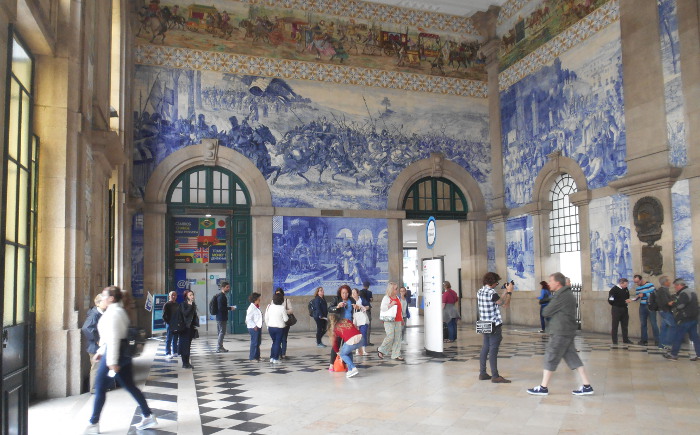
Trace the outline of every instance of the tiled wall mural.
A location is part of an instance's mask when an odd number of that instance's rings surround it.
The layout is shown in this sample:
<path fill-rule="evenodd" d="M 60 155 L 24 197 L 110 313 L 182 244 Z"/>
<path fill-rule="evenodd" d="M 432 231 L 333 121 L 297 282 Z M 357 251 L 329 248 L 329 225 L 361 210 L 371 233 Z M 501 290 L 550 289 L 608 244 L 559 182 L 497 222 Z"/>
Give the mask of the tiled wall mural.
<path fill-rule="evenodd" d="M 171 0 L 160 4 L 153 2 L 139 10 L 136 43 L 166 44 L 170 46 L 224 53 L 233 53 L 280 59 L 298 60 L 324 64 L 339 64 L 357 67 L 479 80 L 486 80 L 485 57 L 480 50 L 480 37 L 468 18 L 439 14 L 360 1 L 331 0 L 325 1 L 297 0 L 248 1 L 212 0 L 203 5 L 189 0 Z"/>
<path fill-rule="evenodd" d="M 534 234 L 533 219 L 531 215 L 518 216 L 520 217 L 511 218 L 506 221 L 506 245 L 507 281 L 514 281 L 516 290 L 535 290 L 534 265 Z"/>
<path fill-rule="evenodd" d="M 348 284 L 352 288 L 362 288 L 362 283 L 368 281 L 374 286 L 381 289 L 388 281 L 388 262 L 387 223 L 386 219 L 334 218 L 274 216 L 273 221 L 273 252 L 274 288 L 282 287 L 287 295 L 295 296 L 312 295 L 317 287 L 324 286 L 327 296 L 335 295 L 337 288 L 343 284 Z"/>
<path fill-rule="evenodd" d="M 133 296 L 137 298 L 143 297 L 145 293 L 144 290 L 144 220 L 143 213 L 134 213 L 132 219 L 131 242 L 131 288 Z"/>
<path fill-rule="evenodd" d="M 663 73 L 666 105 L 667 131 L 670 153 L 669 159 L 671 165 L 679 167 L 687 165 L 686 132 L 684 118 L 684 100 L 682 92 L 679 38 L 678 31 L 677 0 L 658 0 L 660 24 Z"/>
<path fill-rule="evenodd" d="M 500 68 L 504 70 L 511 66 L 594 11 L 610 0 L 534 0 L 528 1 L 514 0 L 506 3 L 499 17 L 497 32 L 501 39 Z"/>
<path fill-rule="evenodd" d="M 487 265 L 488 271 L 496 271 L 495 246 L 496 248 L 495 234 L 494 225 L 492 221 L 487 221 L 487 232 L 486 236 L 487 244 Z"/>
<path fill-rule="evenodd" d="M 622 194 L 609 197 L 601 198 L 592 200 L 589 205 L 590 233 L 590 247 L 592 271 L 592 283 L 594 291 L 607 291 L 616 283 L 619 278 L 624 277 L 631 280 L 633 275 L 630 248 L 631 233 L 630 226 L 630 206 L 628 198 Z"/>
<path fill-rule="evenodd" d="M 134 103 L 138 109 L 135 118 L 134 195 L 141 195 L 154 168 L 172 152 L 207 138 L 217 138 L 222 146 L 234 149 L 250 159 L 268 181 L 275 206 L 353 209 L 385 209 L 387 192 L 397 175 L 411 163 L 429 156 L 430 152 L 443 152 L 447 159 L 460 164 L 477 180 L 488 202 L 490 195 L 490 156 L 488 134 L 488 109 L 486 100 L 434 95 L 427 99 L 419 93 L 325 84 L 310 81 L 274 79 L 139 65 L 136 69 Z"/>
<path fill-rule="evenodd" d="M 590 189 L 603 187 L 626 172 L 626 143 L 624 122 L 620 33 L 619 24 L 614 24 L 607 27 L 588 39 L 587 43 L 575 47 L 553 60 L 551 64 L 522 79 L 501 93 L 502 138 L 503 144 L 505 201 L 508 208 L 518 207 L 533 201 L 532 192 L 535 179 L 547 160 L 547 155 L 556 150 L 576 161 L 584 172 Z"/>
<path fill-rule="evenodd" d="M 685 279 L 691 289 L 695 289 L 694 276 L 693 253 L 693 242 L 691 221 L 689 185 L 688 180 L 683 180 L 675 183 L 672 190 L 673 224 L 674 248 L 676 277 L 680 277 Z"/>

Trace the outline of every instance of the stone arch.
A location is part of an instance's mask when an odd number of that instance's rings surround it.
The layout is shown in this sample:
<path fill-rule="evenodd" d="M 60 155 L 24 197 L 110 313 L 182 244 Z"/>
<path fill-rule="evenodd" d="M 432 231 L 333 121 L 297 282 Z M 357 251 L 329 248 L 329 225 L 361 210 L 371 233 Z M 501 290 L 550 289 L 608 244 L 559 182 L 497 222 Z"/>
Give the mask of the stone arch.
<path fill-rule="evenodd" d="M 588 192 L 587 180 L 579 164 L 574 160 L 568 157 L 565 157 L 558 153 L 553 154 L 555 155 L 550 155 L 550 159 L 543 167 L 536 178 L 533 189 L 533 194 L 532 201 L 537 204 L 539 209 L 546 209 L 545 205 L 549 202 L 548 192 L 550 188 L 557 176 L 563 173 L 567 173 L 574 179 L 577 188 L 577 192 Z"/>
<path fill-rule="evenodd" d="M 449 179 L 457 185 L 465 196 L 468 205 L 468 219 L 472 220 L 469 216 L 485 217 L 486 205 L 483 194 L 476 180 L 461 166 L 444 158 L 443 153 L 431 153 L 430 158 L 420 160 L 406 167 L 395 180 L 388 193 L 387 204 L 387 210 L 402 210 L 403 201 L 408 190 L 415 182 L 424 177 L 443 177 Z"/>
<path fill-rule="evenodd" d="M 150 177 L 145 190 L 144 202 L 152 204 L 165 204 L 168 190 L 173 181 L 185 170 L 198 166 L 219 166 L 229 170 L 239 177 L 250 193 L 251 206 L 272 206 L 272 196 L 267 182 L 262 174 L 254 164 L 246 157 L 240 153 L 229 148 L 218 146 L 217 140 L 204 139 L 201 144 L 187 146 L 171 154 L 158 165 Z"/>

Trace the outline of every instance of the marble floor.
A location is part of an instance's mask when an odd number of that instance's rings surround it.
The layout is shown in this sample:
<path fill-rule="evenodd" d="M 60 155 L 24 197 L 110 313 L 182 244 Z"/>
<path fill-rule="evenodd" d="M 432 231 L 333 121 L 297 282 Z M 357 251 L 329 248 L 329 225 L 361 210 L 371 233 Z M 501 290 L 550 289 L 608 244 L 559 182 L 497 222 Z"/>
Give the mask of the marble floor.
<path fill-rule="evenodd" d="M 689 349 L 683 348 L 680 361 L 667 361 L 656 348 L 633 345 L 612 347 L 607 336 L 583 333 L 575 341 L 596 393 L 592 396 L 574 397 L 570 391 L 579 386 L 579 379 L 562 361 L 549 386 L 549 397 L 529 396 L 525 390 L 540 383 L 545 337 L 530 327 L 506 326 L 499 356 L 499 372 L 513 383 L 499 384 L 477 380 L 481 339 L 468 324 L 461 324 L 457 342 L 445 345 L 445 358 L 434 358 L 423 355 L 423 327 L 408 327 L 404 363 L 378 358 L 375 352 L 366 357 L 355 357 L 361 373 L 353 378 L 327 371 L 329 350 L 316 347 L 312 332 L 290 332 L 287 352 L 290 358 L 279 365 L 248 362 L 248 335 L 227 335 L 225 345 L 231 352 L 214 354 L 215 335 L 204 335 L 193 343 L 193 370 L 181 369 L 179 361 L 165 360 L 163 341 L 150 339 L 143 353 L 135 362 L 137 380 L 159 420 L 159 427 L 139 433 L 150 434 L 234 434 L 421 433 L 426 434 L 515 433 L 694 433 L 700 425 L 700 362 L 689 361 Z M 91 395 L 84 395 L 35 403 L 29 409 L 30 434 L 81 434 L 91 410 Z M 138 420 L 135 402 L 121 389 L 109 393 L 100 424 L 102 434 L 137 434 L 133 426 Z M 269 357 L 270 337 L 264 332 L 261 352 Z M 375 327 L 371 340 L 378 345 L 383 337 Z"/>

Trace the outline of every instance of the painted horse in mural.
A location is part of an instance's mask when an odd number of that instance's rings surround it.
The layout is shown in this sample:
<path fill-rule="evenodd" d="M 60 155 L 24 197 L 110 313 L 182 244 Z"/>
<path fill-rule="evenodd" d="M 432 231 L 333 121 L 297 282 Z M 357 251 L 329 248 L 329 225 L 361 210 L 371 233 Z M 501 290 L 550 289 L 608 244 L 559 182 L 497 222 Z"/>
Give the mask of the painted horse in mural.
<path fill-rule="evenodd" d="M 160 14 L 152 14 L 147 8 L 143 7 L 138 11 L 140 26 L 136 36 L 139 36 L 144 29 L 151 32 L 152 36 L 150 41 L 152 44 L 157 36 L 161 36 L 161 43 L 164 43 L 165 34 L 168 30 L 168 21 Z"/>

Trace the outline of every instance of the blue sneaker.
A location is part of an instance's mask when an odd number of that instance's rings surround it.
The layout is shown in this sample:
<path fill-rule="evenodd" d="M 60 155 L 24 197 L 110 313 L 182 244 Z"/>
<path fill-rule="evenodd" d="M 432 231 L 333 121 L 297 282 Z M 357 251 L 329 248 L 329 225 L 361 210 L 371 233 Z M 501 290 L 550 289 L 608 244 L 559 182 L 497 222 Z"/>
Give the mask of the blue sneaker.
<path fill-rule="evenodd" d="M 579 389 L 571 391 L 573 395 L 575 395 L 579 396 L 584 395 L 593 395 L 594 393 L 592 386 L 588 385 L 590 386 L 581 386 Z"/>
<path fill-rule="evenodd" d="M 544 396 L 548 395 L 548 388 L 539 385 L 535 387 L 527 390 L 528 393 L 532 395 Z"/>
<path fill-rule="evenodd" d="M 322 348 L 328 347 L 326 345 L 322 343 L 318 343 L 317 346 L 317 347 Z"/>

